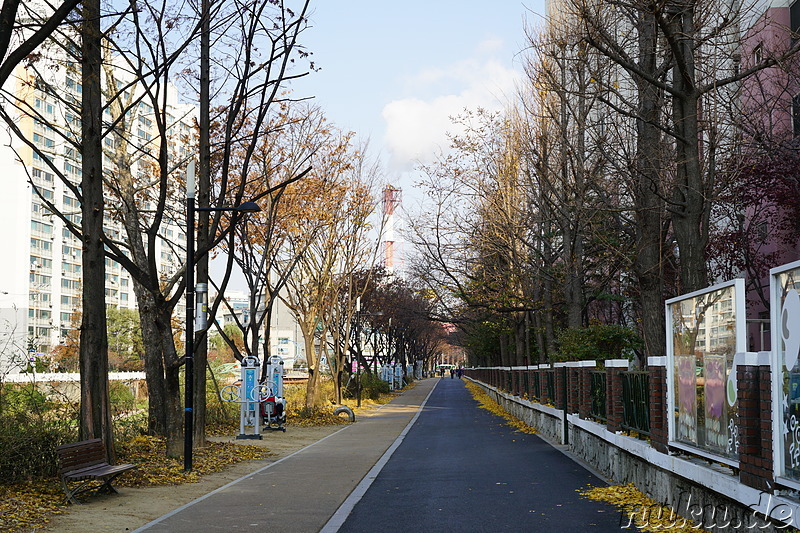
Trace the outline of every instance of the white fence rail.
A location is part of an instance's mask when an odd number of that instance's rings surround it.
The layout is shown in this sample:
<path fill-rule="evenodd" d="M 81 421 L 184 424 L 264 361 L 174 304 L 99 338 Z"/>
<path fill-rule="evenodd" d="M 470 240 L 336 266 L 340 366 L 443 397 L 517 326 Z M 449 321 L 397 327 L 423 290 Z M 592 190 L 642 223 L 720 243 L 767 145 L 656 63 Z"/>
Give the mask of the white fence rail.
<path fill-rule="evenodd" d="M 19 374 L 11 374 L 3 377 L 0 381 L 15 383 L 54 382 L 58 383 L 69 382 L 80 382 L 80 373 L 21 373 Z M 145 380 L 145 372 L 109 372 L 108 376 L 110 381 L 122 381 Z"/>

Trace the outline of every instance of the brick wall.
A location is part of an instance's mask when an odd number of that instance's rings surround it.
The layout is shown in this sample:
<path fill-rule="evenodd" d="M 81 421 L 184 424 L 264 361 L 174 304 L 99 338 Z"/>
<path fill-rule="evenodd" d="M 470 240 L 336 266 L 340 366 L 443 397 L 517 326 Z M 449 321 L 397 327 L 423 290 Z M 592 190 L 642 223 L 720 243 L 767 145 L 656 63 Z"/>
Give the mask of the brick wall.
<path fill-rule="evenodd" d="M 773 484 L 773 457 L 771 423 L 771 374 L 769 366 L 745 364 L 738 367 L 737 374 L 737 384 L 739 443 L 740 479 L 746 485 L 762 490 L 768 490 Z"/>
<path fill-rule="evenodd" d="M 667 384 L 666 357 L 648 357 L 648 366 L 650 390 L 650 441 L 652 446 L 660 452 L 667 453 L 668 449 L 668 415 L 669 411 L 667 403 Z"/>
<path fill-rule="evenodd" d="M 607 383 L 606 387 L 606 405 L 607 425 L 608 431 L 615 432 L 622 430 L 623 416 L 623 400 L 622 379 L 621 372 L 627 371 L 629 363 L 628 360 L 620 359 L 605 361 Z"/>

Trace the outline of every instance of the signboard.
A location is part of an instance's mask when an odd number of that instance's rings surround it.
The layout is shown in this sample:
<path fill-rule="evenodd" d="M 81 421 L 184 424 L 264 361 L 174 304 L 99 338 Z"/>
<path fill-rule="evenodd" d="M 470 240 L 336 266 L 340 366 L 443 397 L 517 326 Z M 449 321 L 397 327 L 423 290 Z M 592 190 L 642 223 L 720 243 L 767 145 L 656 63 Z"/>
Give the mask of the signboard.
<path fill-rule="evenodd" d="M 734 356 L 745 349 L 744 280 L 738 279 L 666 301 L 668 374 L 668 400 L 670 407 L 669 427 L 670 445 L 724 462 L 738 464 L 738 449 L 735 372 Z"/>

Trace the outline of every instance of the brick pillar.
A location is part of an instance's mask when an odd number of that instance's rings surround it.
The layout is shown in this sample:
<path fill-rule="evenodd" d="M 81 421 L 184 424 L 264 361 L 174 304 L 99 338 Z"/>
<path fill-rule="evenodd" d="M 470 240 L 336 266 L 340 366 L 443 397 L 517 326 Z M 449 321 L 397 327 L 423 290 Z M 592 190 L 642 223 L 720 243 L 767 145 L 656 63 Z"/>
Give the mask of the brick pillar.
<path fill-rule="evenodd" d="M 769 490 L 774 483 L 773 476 L 773 456 L 771 426 L 772 415 L 771 408 L 771 374 L 769 362 L 770 352 L 747 352 L 737 355 L 740 364 L 736 367 L 739 439 L 740 481 L 746 485 L 761 490 Z"/>
<path fill-rule="evenodd" d="M 578 369 L 578 413 L 581 419 L 589 419 L 591 410 L 591 381 L 590 372 L 596 368 L 596 361 L 580 361 Z"/>
<path fill-rule="evenodd" d="M 567 402 L 566 407 L 567 413 L 578 413 L 578 400 L 580 388 L 579 379 L 580 376 L 579 371 L 578 362 L 573 361 L 566 363 Z"/>
<path fill-rule="evenodd" d="M 531 366 L 529 365 L 525 367 L 524 376 L 522 383 L 523 388 L 522 393 L 527 399 L 531 400 L 531 391 L 534 389 L 531 386 Z"/>
<path fill-rule="evenodd" d="M 629 362 L 625 359 L 605 360 L 606 376 L 607 383 L 606 388 L 606 404 L 607 426 L 609 431 L 616 432 L 622 429 L 623 416 L 622 379 L 620 373 L 628 370 Z"/>
<path fill-rule="evenodd" d="M 552 364 L 555 370 L 554 377 L 554 407 L 557 409 L 565 409 L 566 395 L 567 394 L 566 387 L 566 362 L 560 362 Z"/>
<path fill-rule="evenodd" d="M 662 453 L 668 453 L 668 423 L 669 409 L 667 403 L 667 380 L 666 357 L 659 357 L 648 357 L 647 364 L 649 376 L 650 396 L 649 400 L 650 404 L 649 420 L 650 428 L 650 442 L 652 447 Z"/>
<path fill-rule="evenodd" d="M 539 374 L 540 396 L 539 400 L 543 405 L 547 400 L 547 388 L 546 375 L 547 371 L 551 366 L 548 364 L 539 365 Z"/>

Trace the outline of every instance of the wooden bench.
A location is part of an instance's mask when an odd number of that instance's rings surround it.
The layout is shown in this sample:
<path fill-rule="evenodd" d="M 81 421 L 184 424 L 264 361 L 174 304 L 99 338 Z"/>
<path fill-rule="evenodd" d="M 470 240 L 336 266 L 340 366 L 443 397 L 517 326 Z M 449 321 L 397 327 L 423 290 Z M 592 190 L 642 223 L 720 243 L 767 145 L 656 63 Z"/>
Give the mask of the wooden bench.
<path fill-rule="evenodd" d="M 97 492 L 104 491 L 118 493 L 111 484 L 115 478 L 124 472 L 137 467 L 137 465 L 130 464 L 110 465 L 106 460 L 106 451 L 102 439 L 92 439 L 79 442 L 63 445 L 56 448 L 61 464 L 60 475 L 62 485 L 66 495 L 66 500 L 77 504 L 81 503 L 74 497 L 78 494 L 95 489 L 91 483 L 95 480 L 103 481 L 101 485 L 96 488 Z M 70 489 L 70 483 L 80 483 L 75 489 Z"/>

